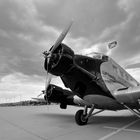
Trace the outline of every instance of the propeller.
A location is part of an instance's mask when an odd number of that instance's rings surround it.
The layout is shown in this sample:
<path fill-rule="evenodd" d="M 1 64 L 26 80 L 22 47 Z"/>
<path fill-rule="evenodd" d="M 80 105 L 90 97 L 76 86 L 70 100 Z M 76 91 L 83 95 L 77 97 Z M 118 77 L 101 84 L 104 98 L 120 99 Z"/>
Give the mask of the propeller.
<path fill-rule="evenodd" d="M 51 47 L 51 51 L 50 49 L 48 52 L 46 51 L 42 53 L 47 57 L 48 62 L 47 60 L 47 63 L 49 63 L 51 57 L 53 52 L 61 43 L 64 39 L 67 34 L 73 23 L 73 19 L 62 32 L 59 36 L 57 40 L 55 42 L 52 48 Z"/>
<path fill-rule="evenodd" d="M 52 48 L 48 51 L 44 51 L 43 53 L 45 57 L 47 60 L 47 72 L 45 86 L 45 90 L 43 90 L 41 94 L 38 95 L 38 97 L 42 95 L 43 94 L 47 97 L 48 97 L 47 92 L 49 86 L 52 78 L 52 74 L 49 73 L 49 65 L 50 59 L 52 56 L 53 52 L 62 42 L 67 34 L 71 27 L 72 26 L 73 20 L 66 26 L 66 27 L 59 36 L 58 38 L 55 42 Z M 48 99 L 45 99 L 47 100 L 47 104 L 48 102 L 49 104 Z"/>
<path fill-rule="evenodd" d="M 47 96 L 47 94 L 48 88 L 50 84 L 52 78 L 52 74 L 51 74 L 47 72 L 46 80 L 45 85 L 45 90 L 41 91 L 43 92 L 36 97 L 39 97 L 44 94 L 45 96 L 46 94 L 46 98 Z M 48 98 L 47 98 L 46 99 L 47 105 L 49 103 Z"/>
<path fill-rule="evenodd" d="M 67 34 L 73 23 L 73 19 L 62 32 L 56 41 L 52 49 L 51 50 L 52 53 L 60 44 L 64 39 Z"/>

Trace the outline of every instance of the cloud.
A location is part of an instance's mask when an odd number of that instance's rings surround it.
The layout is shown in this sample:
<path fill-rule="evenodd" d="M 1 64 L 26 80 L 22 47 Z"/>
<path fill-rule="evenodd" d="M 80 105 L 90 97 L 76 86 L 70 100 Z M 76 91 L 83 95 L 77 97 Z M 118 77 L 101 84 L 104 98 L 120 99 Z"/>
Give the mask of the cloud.
<path fill-rule="evenodd" d="M 7 75 L 1 78 L 0 85 L 0 99 L 4 99 L 2 100 L 8 99 L 12 99 L 17 98 L 18 101 L 21 100 L 21 96 L 22 98 L 22 100 L 28 99 L 28 100 L 32 98 L 30 97 L 36 97 L 40 94 L 43 89 L 44 91 L 45 85 L 46 77 L 44 77 L 36 75 L 31 76 L 25 75 L 22 73 L 14 73 Z M 64 88 L 64 86 L 60 78 L 54 77 L 53 77 L 51 81 L 51 85 L 52 84 L 58 85 Z"/>
<path fill-rule="evenodd" d="M 136 68 L 140 68 L 140 63 L 134 63 L 136 64 L 131 64 L 126 66 L 125 68 L 129 69 Z"/>
<path fill-rule="evenodd" d="M 118 8 L 115 1 L 110 0 L 106 0 L 103 2 L 101 2 L 97 0 L 90 0 L 86 1 L 82 0 L 81 1 L 77 0 L 73 3 L 72 1 L 64 0 L 60 0 L 59 2 L 55 2 L 57 3 L 51 5 L 47 3 L 48 4 L 40 5 L 36 4 L 36 6 L 41 15 L 40 18 L 44 23 L 55 26 L 56 27 L 63 28 L 67 21 L 74 19 L 75 23 L 74 21 L 73 31 L 72 32 L 74 37 L 76 37 L 80 36 L 88 38 L 89 37 L 93 39 L 93 40 L 96 39 L 96 38 L 105 27 L 109 27 L 113 25 L 118 23 L 124 19 L 125 14 L 122 13 Z"/>
<path fill-rule="evenodd" d="M 138 29 L 139 27 L 139 18 L 135 15 L 133 15 L 129 21 L 124 27 L 121 31 L 122 32 L 118 33 L 118 42 L 119 46 L 114 53 L 113 56 L 115 56 L 116 60 L 118 61 L 122 61 L 122 63 L 126 61 L 126 60 L 128 61 L 136 56 L 140 55 L 139 54 L 139 49 L 140 51 L 139 45 L 139 41 L 136 41 L 136 38 L 139 36 L 140 32 Z"/>
<path fill-rule="evenodd" d="M 100 53 L 107 54 L 105 55 L 110 55 L 111 51 L 110 48 L 109 50 L 107 45 L 109 44 L 105 43 L 97 43 L 99 44 L 95 44 L 91 46 L 91 47 L 86 49 L 86 48 L 81 51 L 81 54 L 86 55 L 87 54 L 91 54 L 95 52 Z"/>
<path fill-rule="evenodd" d="M 140 12 L 139 7 L 140 1 L 138 0 L 132 0 L 134 1 L 130 0 L 119 0 L 118 3 L 119 7 L 125 11 L 126 12 L 132 12 L 132 11 L 136 14 L 138 12 Z"/>
<path fill-rule="evenodd" d="M 2 64 L 1 72 L 3 72 L 2 70 L 6 69 L 5 71 L 9 73 L 15 71 L 30 75 L 35 74 L 43 75 L 42 71 L 43 67 L 43 60 L 39 57 L 40 53 L 44 50 L 48 50 L 53 43 L 56 39 L 61 31 L 69 20 L 74 17 L 75 21 L 70 31 L 70 35 L 64 41 L 70 46 L 77 52 L 83 49 L 83 51 L 89 48 L 92 50 L 99 48 L 99 51 L 107 53 L 107 50 L 102 51 L 102 50 L 99 44 L 113 40 L 119 40 L 119 45 L 124 45 L 124 41 L 122 39 L 126 33 L 128 27 L 135 18 L 126 13 L 121 11 L 122 7 L 116 2 L 108 1 L 102 2 L 102 3 L 96 0 L 94 1 L 78 1 L 78 0 L 74 3 L 70 1 L 64 1 L 62 0 L 58 2 L 49 0 L 45 1 L 31 0 L 20 1 L 16 0 L 12 1 L 8 0 L 1 3 L 0 15 L 2 20 L 0 22 L 0 36 L 1 34 L 0 43 L 0 48 L 3 55 L 1 60 Z M 113 53 L 113 57 L 120 56 L 119 58 L 123 57 L 119 50 L 116 49 L 115 54 Z M 126 47 L 121 48 L 122 53 L 125 51 Z M 135 39 L 139 37 L 136 35 Z M 58 9 L 59 6 L 59 10 L 54 10 Z M 32 67 L 28 66 L 32 65 Z"/>
<path fill-rule="evenodd" d="M 96 0 L 79 0 L 75 0 L 75 2 L 67 0 L 62 0 L 58 1 L 52 0 L 0 0 L 0 62 L 1 65 L 0 70 L 1 75 L 0 78 L 2 79 L 1 84 L 6 88 L 6 84 L 12 89 L 7 88 L 7 91 L 12 92 L 14 88 L 14 84 L 22 88 L 22 86 L 17 84 L 21 81 L 25 79 L 25 89 L 29 80 L 32 84 L 30 85 L 33 92 L 34 90 L 34 80 L 34 75 L 44 78 L 45 72 L 43 66 L 44 59 L 42 58 L 41 54 L 44 50 L 48 50 L 53 44 L 67 23 L 72 19 L 74 19 L 74 23 L 69 33 L 63 42 L 69 46 L 77 53 L 89 53 L 95 51 L 104 53 L 111 56 L 113 58 L 120 64 L 123 66 L 132 65 L 131 69 L 134 68 L 134 63 L 139 63 L 140 47 L 139 48 L 140 40 L 140 31 L 138 30 L 140 27 L 140 12 L 139 7 L 140 3 L 139 0 L 116 0 L 118 1 L 106 0 L 102 1 Z M 106 44 L 113 40 L 118 41 L 118 45 L 115 49 L 109 50 L 107 49 Z M 11 77 L 8 76 L 12 76 L 16 82 L 12 85 Z M 10 83 L 3 82 L 3 79 L 8 77 L 6 81 Z M 56 83 L 59 83 L 60 79 L 55 79 Z M 45 81 L 40 81 L 40 79 L 35 79 L 40 83 Z M 136 75 L 136 73 L 132 73 L 132 74 Z M 19 79 L 19 81 L 15 80 Z M 17 74 L 20 73 L 21 75 Z"/>
<path fill-rule="evenodd" d="M 43 88 L 44 88 L 42 84 L 43 78 L 36 75 L 32 76 L 32 77 L 25 75 L 21 73 L 12 73 L 14 74 L 10 74 L 1 78 L 0 87 L 0 98 L 13 98 L 19 96 L 31 97 L 32 95 L 32 97 L 37 96 L 37 93 L 38 95 Z"/>
<path fill-rule="evenodd" d="M 6 0 L 8 1 L 3 1 L 0 6 L 0 18 L 1 16 L 0 25 L 0 47 L 1 57 L 0 55 L 1 66 L 0 71 L 2 75 L 2 73 L 6 73 L 8 74 L 12 72 L 21 72 L 25 74 L 30 75 L 34 74 L 43 75 L 42 68 L 43 70 L 43 62 L 41 56 L 42 51 L 44 50 L 48 50 L 52 44 L 49 43 L 55 38 L 58 33 L 58 30 L 50 26 L 45 25 L 41 20 L 39 20 L 38 16 L 38 12 L 35 7 L 31 0 L 27 1 L 27 0 L 23 1 L 13 0 L 15 1 Z"/>
<path fill-rule="evenodd" d="M 140 68 L 132 68 L 130 69 L 126 69 L 126 71 L 130 74 L 139 82 L 140 82 Z"/>

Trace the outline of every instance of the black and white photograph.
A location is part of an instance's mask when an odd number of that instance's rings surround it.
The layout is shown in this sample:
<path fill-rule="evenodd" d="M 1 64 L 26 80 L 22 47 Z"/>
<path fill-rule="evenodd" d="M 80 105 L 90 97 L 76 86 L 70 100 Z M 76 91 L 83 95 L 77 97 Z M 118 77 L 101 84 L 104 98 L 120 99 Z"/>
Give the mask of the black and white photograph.
<path fill-rule="evenodd" d="M 0 140 L 93 140 L 140 140 L 140 0 L 0 0 Z"/>

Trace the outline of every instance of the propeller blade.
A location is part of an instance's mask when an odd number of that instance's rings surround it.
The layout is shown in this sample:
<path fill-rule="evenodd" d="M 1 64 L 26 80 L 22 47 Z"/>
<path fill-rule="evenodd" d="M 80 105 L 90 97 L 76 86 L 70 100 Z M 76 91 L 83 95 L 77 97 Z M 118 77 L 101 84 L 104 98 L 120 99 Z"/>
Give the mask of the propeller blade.
<path fill-rule="evenodd" d="M 47 90 L 52 78 L 52 74 L 51 74 L 47 72 L 47 74 L 45 86 L 45 92 L 47 92 Z"/>
<path fill-rule="evenodd" d="M 41 94 L 37 95 L 37 97 L 41 97 L 39 96 L 43 95 L 43 93 L 39 93 Z"/>
<path fill-rule="evenodd" d="M 63 40 L 67 34 L 72 25 L 73 21 L 72 20 L 62 32 L 56 41 L 52 49 L 51 48 L 51 53 L 58 47 Z"/>
<path fill-rule="evenodd" d="M 52 55 L 52 53 L 61 43 L 64 39 L 72 25 L 73 21 L 73 19 L 62 32 L 54 44 L 51 50 L 47 52 L 48 51 L 44 51 L 43 53 L 45 58 L 46 56 L 47 59 L 47 63 L 49 66 L 50 59 Z"/>
<path fill-rule="evenodd" d="M 46 97 L 46 101 L 48 105 L 49 104 L 48 97 L 47 93 L 48 95 L 47 90 L 48 88 L 52 78 L 52 75 L 51 74 L 47 72 L 46 80 L 45 85 L 45 89 L 44 93 Z"/>
<path fill-rule="evenodd" d="M 36 97 L 39 97 L 44 94 L 47 95 L 47 90 L 52 78 L 52 75 L 49 73 L 47 73 L 45 85 L 45 90 L 41 91 L 43 92 L 41 93 Z"/>
<path fill-rule="evenodd" d="M 36 97 L 39 97 L 44 94 L 43 92 Z"/>

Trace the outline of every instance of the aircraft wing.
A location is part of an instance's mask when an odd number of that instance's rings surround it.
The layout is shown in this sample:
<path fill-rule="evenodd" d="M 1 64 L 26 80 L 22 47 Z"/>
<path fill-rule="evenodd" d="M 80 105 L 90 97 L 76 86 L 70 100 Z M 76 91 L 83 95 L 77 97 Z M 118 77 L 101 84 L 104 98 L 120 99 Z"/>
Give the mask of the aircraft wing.
<path fill-rule="evenodd" d="M 118 102 L 122 103 L 126 103 L 130 104 L 133 103 L 131 104 L 137 103 L 138 103 L 138 102 L 140 99 L 140 86 L 135 86 L 137 87 L 131 87 L 122 89 L 118 89 L 120 90 L 114 92 L 113 94 L 115 98 L 116 98 Z"/>
<path fill-rule="evenodd" d="M 44 98 L 35 98 L 33 97 L 32 99 L 37 101 L 40 102 L 46 102 Z"/>
<path fill-rule="evenodd" d="M 82 106 L 86 106 L 84 105 L 90 106 L 90 104 L 81 98 L 75 93 L 77 92 L 70 91 L 57 86 L 52 84 L 50 84 L 47 90 L 47 97 L 44 98 L 46 99 L 50 102 L 56 103 L 60 103 L 60 107 L 64 109 L 65 109 L 67 105 Z M 38 98 L 33 98 L 36 99 L 38 100 Z"/>

